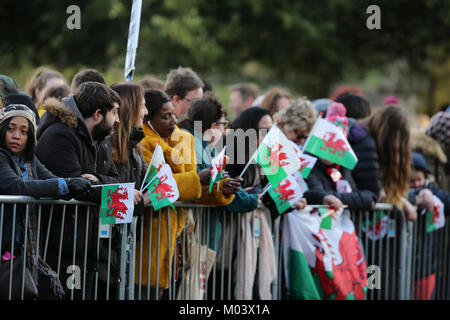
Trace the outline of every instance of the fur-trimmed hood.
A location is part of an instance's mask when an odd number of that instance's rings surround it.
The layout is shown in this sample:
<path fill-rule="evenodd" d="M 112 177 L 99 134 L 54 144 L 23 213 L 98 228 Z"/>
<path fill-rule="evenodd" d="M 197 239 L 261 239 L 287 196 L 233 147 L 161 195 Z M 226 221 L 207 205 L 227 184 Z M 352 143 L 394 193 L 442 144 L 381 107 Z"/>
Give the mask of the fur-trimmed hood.
<path fill-rule="evenodd" d="M 37 139 L 39 139 L 46 129 L 55 123 L 61 123 L 66 125 L 71 128 L 78 128 L 80 133 L 85 135 L 90 138 L 90 134 L 86 126 L 84 119 L 81 114 L 78 108 L 72 95 L 71 96 L 64 98 L 62 102 L 55 98 L 49 98 L 45 100 L 42 106 L 47 112 L 42 116 L 41 121 L 39 127 L 37 131 Z"/>
<path fill-rule="evenodd" d="M 422 132 L 416 129 L 412 129 L 410 139 L 411 149 L 418 152 L 436 159 L 442 163 L 446 163 L 447 159 L 439 143 L 435 140 L 429 136 Z"/>

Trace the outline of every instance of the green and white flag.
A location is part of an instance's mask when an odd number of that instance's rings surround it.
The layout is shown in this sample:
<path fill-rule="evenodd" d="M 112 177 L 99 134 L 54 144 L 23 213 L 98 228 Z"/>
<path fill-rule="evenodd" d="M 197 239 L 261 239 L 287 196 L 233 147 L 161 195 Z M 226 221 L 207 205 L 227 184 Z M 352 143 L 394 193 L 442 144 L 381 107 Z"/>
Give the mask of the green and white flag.
<path fill-rule="evenodd" d="M 299 146 L 292 141 L 290 141 L 292 146 L 296 152 L 298 156 L 301 163 L 301 166 L 299 170 L 303 178 L 306 179 L 309 175 L 317 160 L 317 158 L 313 156 L 304 153 L 300 150 Z"/>
<path fill-rule="evenodd" d="M 149 193 L 149 197 L 155 211 L 163 207 L 170 205 L 174 208 L 172 204 L 179 198 L 179 193 L 176 182 L 172 174 L 171 168 L 168 164 L 164 164 L 159 170 L 155 177 L 149 184 L 147 188 L 150 192 Z"/>
<path fill-rule="evenodd" d="M 319 207 L 318 210 L 321 217 L 320 229 L 324 229 L 331 230 L 334 226 L 338 218 L 339 214 L 342 214 L 343 209 L 342 208 L 338 211 L 330 207 Z"/>
<path fill-rule="evenodd" d="M 262 168 L 269 181 L 273 186 L 277 186 L 281 181 L 292 174 L 300 168 L 301 164 L 297 155 L 290 142 L 279 128 L 275 124 L 269 131 L 261 143 L 256 152 L 256 161 Z"/>
<path fill-rule="evenodd" d="M 312 207 L 304 210 L 298 210 L 288 213 L 282 223 L 282 239 L 284 254 L 285 279 L 290 299 L 312 300 L 327 299 L 342 300 L 365 299 L 367 291 L 367 274 L 366 265 L 362 249 L 356 235 L 356 231 L 347 209 L 338 217 L 334 227 L 330 230 L 320 228 L 321 216 L 317 211 L 312 212 Z"/>
<path fill-rule="evenodd" d="M 351 170 L 354 168 L 358 160 L 350 145 L 345 137 L 341 128 L 324 119 L 319 117 L 316 122 L 304 146 L 304 150 L 318 157 L 343 166 Z"/>
<path fill-rule="evenodd" d="M 433 195 L 434 202 L 435 206 L 434 205 L 433 211 L 427 211 L 426 222 L 426 232 L 431 232 L 441 228 L 445 226 L 444 204 L 442 202 L 437 196 Z"/>
<path fill-rule="evenodd" d="M 134 209 L 134 197 L 135 183 L 124 183 L 122 184 L 114 184 L 102 186 L 100 215 L 101 219 L 101 224 L 112 224 L 131 223 Z"/>
<path fill-rule="evenodd" d="M 211 176 L 209 189 L 209 193 L 211 193 L 212 188 L 215 182 L 217 182 L 221 180 L 223 176 L 222 171 L 223 171 L 224 159 L 226 147 L 226 145 L 219 154 L 211 160 L 210 174 Z"/>
<path fill-rule="evenodd" d="M 159 169 L 166 163 L 165 160 L 163 152 L 161 147 L 158 143 L 155 148 L 145 176 L 140 191 L 146 189 L 147 185 L 155 176 L 158 172 Z"/>
<path fill-rule="evenodd" d="M 282 213 L 288 209 L 299 200 L 303 197 L 303 194 L 306 190 L 306 184 L 302 185 L 299 184 L 293 175 L 290 175 L 279 183 L 276 187 L 271 186 L 268 191 L 275 203 L 279 213 Z"/>
<path fill-rule="evenodd" d="M 375 210 L 372 216 L 366 216 L 362 223 L 362 231 L 367 234 L 367 237 L 372 240 L 379 240 L 384 238 L 388 232 L 389 216 L 387 212 L 383 210 Z"/>

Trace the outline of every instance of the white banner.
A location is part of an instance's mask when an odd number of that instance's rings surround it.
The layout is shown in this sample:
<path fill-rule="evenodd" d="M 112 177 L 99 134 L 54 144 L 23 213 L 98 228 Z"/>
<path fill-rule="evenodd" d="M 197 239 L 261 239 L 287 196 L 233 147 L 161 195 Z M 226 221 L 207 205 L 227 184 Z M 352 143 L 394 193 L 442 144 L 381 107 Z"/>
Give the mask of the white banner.
<path fill-rule="evenodd" d="M 135 67 L 135 61 L 138 43 L 139 34 L 142 3 L 142 0 L 133 0 L 130 21 L 129 32 L 127 46 L 127 50 L 124 74 L 125 81 L 131 81 L 134 73 Z"/>

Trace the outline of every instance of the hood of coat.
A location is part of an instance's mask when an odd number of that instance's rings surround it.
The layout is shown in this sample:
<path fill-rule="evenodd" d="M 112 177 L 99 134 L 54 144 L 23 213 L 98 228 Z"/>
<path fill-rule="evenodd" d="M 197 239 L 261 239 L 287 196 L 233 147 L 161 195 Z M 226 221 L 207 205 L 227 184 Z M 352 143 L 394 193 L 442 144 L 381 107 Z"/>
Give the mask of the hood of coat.
<path fill-rule="evenodd" d="M 39 139 L 43 132 L 53 124 L 57 123 L 61 123 L 66 125 L 71 128 L 77 128 L 80 134 L 84 135 L 92 143 L 92 138 L 81 113 L 78 108 L 74 99 L 72 95 L 71 96 L 64 98 L 62 102 L 55 98 L 50 98 L 45 100 L 43 107 L 47 112 L 43 116 L 40 123 L 39 127 L 37 131 L 37 139 Z"/>
<path fill-rule="evenodd" d="M 12 154 L 6 149 L 0 147 L 0 153 L 4 154 L 6 157 L 11 167 L 14 168 L 14 169 L 19 176 L 21 175 L 20 170 L 16 164 L 16 163 L 13 158 Z"/>
<path fill-rule="evenodd" d="M 447 159 L 439 143 L 435 140 L 421 131 L 416 129 L 412 129 L 411 132 L 411 139 L 410 137 L 411 149 L 413 150 L 429 156 L 436 159 L 442 163 L 446 163 Z"/>
<path fill-rule="evenodd" d="M 357 143 L 359 142 L 369 134 L 368 130 L 360 123 L 355 120 L 351 118 L 349 118 L 349 134 L 348 139 L 352 144 L 352 142 Z"/>

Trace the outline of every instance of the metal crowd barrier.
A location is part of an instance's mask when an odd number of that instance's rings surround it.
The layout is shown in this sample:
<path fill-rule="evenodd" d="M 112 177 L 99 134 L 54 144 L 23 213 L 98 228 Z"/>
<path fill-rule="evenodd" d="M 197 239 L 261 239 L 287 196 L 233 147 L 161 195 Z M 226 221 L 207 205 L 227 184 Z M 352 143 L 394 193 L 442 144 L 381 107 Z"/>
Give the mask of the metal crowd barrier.
<path fill-rule="evenodd" d="M 124 299 L 126 282 L 123 276 L 125 269 L 125 254 L 127 235 L 127 225 L 121 225 L 114 230 L 99 230 L 99 218 L 98 205 L 87 202 L 46 199 L 39 200 L 26 196 L 0 196 L 0 240 L 0 251 L 3 255 L 7 250 L 7 255 L 3 257 L 2 264 L 9 264 L 9 286 L 6 299 L 10 299 L 19 293 L 12 291 L 12 284 L 19 280 L 22 285 L 19 297 L 24 298 L 24 280 L 26 271 L 24 258 L 21 279 L 14 279 L 12 270 L 14 265 L 15 255 L 20 249 L 24 255 L 27 251 L 28 239 L 28 222 L 33 214 L 37 221 L 37 230 L 36 245 L 37 253 L 58 275 L 62 286 L 65 292 L 64 299 L 96 300 L 101 299 Z M 19 225 L 23 226 L 24 243 L 17 243 L 16 239 Z M 110 238 L 102 238 L 102 232 L 110 233 Z M 118 246 L 112 244 L 113 239 L 122 244 Z M 10 237 L 4 237 L 9 231 Z M 4 246 L 9 242 L 9 248 Z"/>
<path fill-rule="evenodd" d="M 0 196 L 0 252 L 5 252 L 5 234 L 9 232 L 12 245 L 8 248 L 12 258 L 18 250 L 14 241 L 18 224 L 24 223 L 25 240 L 28 234 L 27 223 L 31 215 L 36 215 L 38 223 L 37 248 L 40 255 L 59 276 L 65 292 L 65 299 L 100 300 L 107 299 L 130 300 L 165 299 L 172 300 L 225 300 L 258 298 L 259 246 L 264 237 L 270 237 L 273 242 L 273 258 L 277 273 L 269 291 L 270 299 L 286 299 L 286 293 L 284 281 L 280 223 L 283 217 L 274 214 L 275 220 L 266 208 L 259 208 L 249 213 L 230 213 L 218 208 L 179 202 L 175 204 L 176 214 L 167 207 L 155 212 L 148 207 L 142 216 L 134 216 L 132 224 L 123 224 L 105 228 L 99 221 L 98 205 L 86 202 L 45 199 L 38 200 L 23 196 Z M 420 217 L 416 223 L 406 222 L 404 214 L 387 204 L 377 204 L 374 211 L 351 212 L 358 238 L 361 242 L 367 266 L 375 266 L 380 273 L 376 287 L 367 290 L 367 300 L 418 299 L 417 290 L 417 280 L 434 272 L 435 284 L 432 299 L 447 299 L 450 279 L 448 246 L 449 238 L 449 223 L 431 235 L 424 234 L 424 220 Z M 180 212 L 184 211 L 184 227 L 182 232 L 174 237 L 167 237 L 174 231 L 171 227 L 171 216 L 181 217 Z M 9 273 L 9 295 L 4 299 L 11 299 L 17 296 L 17 292 L 12 292 L 13 273 Z M 14 258 L 1 263 L 13 267 Z M 22 285 L 19 299 L 24 297 L 24 286 Z M 25 278 L 25 269 L 21 268 L 21 279 Z M 170 253 L 164 246 L 175 249 Z M 26 247 L 20 249 L 26 252 Z"/>
<path fill-rule="evenodd" d="M 444 226 L 436 230 L 427 232 L 427 215 L 419 211 L 416 223 L 408 223 L 408 249 L 411 260 L 408 283 L 410 290 L 408 297 L 411 300 L 446 300 L 450 299 L 449 285 L 450 280 L 449 247 L 449 222 L 447 218 Z"/>
<path fill-rule="evenodd" d="M 164 210 L 168 212 L 168 208 L 161 209 L 157 213 L 150 210 L 133 222 L 131 229 L 137 231 L 133 236 L 136 240 L 136 269 L 135 278 L 136 288 L 134 299 L 139 300 L 151 299 L 188 300 L 210 299 L 215 300 L 229 300 L 244 296 L 245 286 L 236 287 L 236 283 L 242 283 L 243 271 L 248 267 L 247 263 L 255 264 L 255 260 L 247 261 L 245 249 L 258 251 L 259 243 L 259 237 L 263 236 L 255 221 L 264 218 L 270 230 L 269 234 L 263 234 L 273 239 L 273 231 L 271 218 L 267 209 L 261 208 L 249 213 L 229 213 L 217 208 L 187 203 L 177 203 L 177 210 L 184 210 L 186 225 L 183 232 L 179 235 L 172 259 L 166 257 L 167 265 L 161 265 L 158 252 L 156 261 L 152 261 L 151 250 L 159 249 L 163 240 L 173 241 L 167 237 L 169 229 L 165 230 L 161 227 L 163 219 L 169 219 L 169 215 L 161 215 Z M 159 281 L 161 269 L 169 270 L 170 280 L 167 287 L 161 287 Z M 156 265 L 156 281 L 152 287 L 148 287 L 148 280 L 152 277 L 150 265 Z M 143 234 L 151 232 L 153 225 L 157 225 L 156 238 L 150 237 L 146 240 Z M 142 256 L 147 256 L 149 260 L 143 261 Z M 182 268 L 179 267 L 180 258 L 182 262 Z M 149 223 L 143 223 L 146 218 Z M 240 280 L 235 279 L 240 275 Z M 157 244 L 151 243 L 156 240 Z"/>
<path fill-rule="evenodd" d="M 406 258 L 407 247 L 406 238 L 406 220 L 403 212 L 395 209 L 391 205 L 387 204 L 378 203 L 373 210 L 368 211 L 352 212 L 351 214 L 359 240 L 363 249 L 369 277 L 373 273 L 375 278 L 369 278 L 367 294 L 367 300 L 403 300 L 407 298 L 406 271 L 408 261 Z"/>

